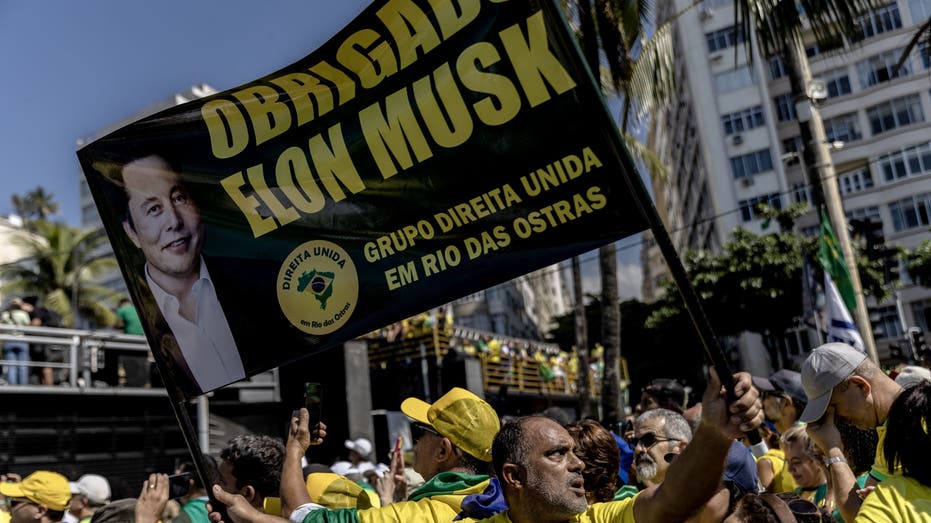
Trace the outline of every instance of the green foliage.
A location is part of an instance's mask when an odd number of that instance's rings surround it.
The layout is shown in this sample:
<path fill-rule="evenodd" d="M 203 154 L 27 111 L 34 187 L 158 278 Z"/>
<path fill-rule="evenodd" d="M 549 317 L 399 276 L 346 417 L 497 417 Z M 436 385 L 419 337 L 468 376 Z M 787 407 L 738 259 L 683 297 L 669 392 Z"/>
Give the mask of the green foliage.
<path fill-rule="evenodd" d="M 802 314 L 803 255 L 817 251 L 819 237 L 807 237 L 791 231 L 791 217 L 801 210 L 790 208 L 784 211 L 761 210 L 785 226 L 780 232 L 758 235 L 741 228 L 735 230 L 730 241 L 724 246 L 721 255 L 703 251 L 689 251 L 683 261 L 717 335 L 736 335 L 746 330 L 766 335 L 776 335 L 793 326 L 794 319 Z M 647 328 L 666 329 L 686 315 L 683 304 L 672 282 L 666 284 L 665 294 L 647 321 Z M 861 254 L 857 257 L 861 280 L 865 294 L 884 300 L 891 292 L 891 286 L 884 283 L 882 261 L 870 261 L 860 246 Z M 821 269 L 815 264 L 816 277 L 820 282 L 823 278 Z"/>
<path fill-rule="evenodd" d="M 37 220 L 46 220 L 51 216 L 59 213 L 59 207 L 58 203 L 54 201 L 54 195 L 48 192 L 42 187 L 38 187 L 24 195 L 12 195 L 11 201 L 14 211 L 29 224 Z"/>
<path fill-rule="evenodd" d="M 4 294 L 31 295 L 38 296 L 44 306 L 60 314 L 66 326 L 73 326 L 72 294 L 77 282 L 79 309 L 82 314 L 92 319 L 99 325 L 112 325 L 116 320 L 109 303 L 117 300 L 122 294 L 90 282 L 117 267 L 115 257 L 96 254 L 107 241 L 101 229 L 84 231 L 59 223 L 39 219 L 32 222 L 32 231 L 23 231 L 11 241 L 26 254 L 19 261 L 0 266 L 0 280 L 5 282 L 0 288 Z"/>
<path fill-rule="evenodd" d="M 931 241 L 925 240 L 912 251 L 907 252 L 907 265 L 909 273 L 914 280 L 921 285 L 927 287 L 931 287 Z"/>
<path fill-rule="evenodd" d="M 750 26 L 754 28 L 757 40 L 765 56 L 781 53 L 787 41 L 801 42 L 803 31 L 810 30 L 821 50 L 842 48 L 845 38 L 851 41 L 858 41 L 862 39 L 862 29 L 858 21 L 859 17 L 886 2 L 877 0 L 803 0 L 799 2 L 795 0 L 734 0 L 735 17 L 744 34 L 750 34 Z"/>
<path fill-rule="evenodd" d="M 792 326 L 794 318 L 800 314 L 802 301 L 802 252 L 812 252 L 816 245 L 817 238 L 806 238 L 793 232 L 780 232 L 763 235 L 757 235 L 739 227 L 724 248 L 722 254 L 717 255 L 704 251 L 693 251 L 686 254 L 684 261 L 696 290 L 702 300 L 711 323 L 719 335 L 736 335 L 743 331 L 763 333 L 779 333 Z M 676 290 L 670 282 L 657 310 L 648 321 L 648 326 L 656 328 L 684 314 L 683 304 Z"/>

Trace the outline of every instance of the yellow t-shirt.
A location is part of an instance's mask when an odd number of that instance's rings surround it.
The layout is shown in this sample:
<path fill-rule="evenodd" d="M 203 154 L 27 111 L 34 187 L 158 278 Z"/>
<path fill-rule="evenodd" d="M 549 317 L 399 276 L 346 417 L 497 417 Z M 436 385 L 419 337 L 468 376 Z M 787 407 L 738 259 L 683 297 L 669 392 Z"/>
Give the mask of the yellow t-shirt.
<path fill-rule="evenodd" d="M 772 483 L 767 491 L 773 493 L 792 492 L 797 486 L 794 479 L 788 470 L 784 451 L 780 449 L 769 449 L 765 454 L 756 460 L 768 459 L 772 465 L 774 475 Z"/>
<path fill-rule="evenodd" d="M 577 515 L 572 521 L 578 523 L 636 523 L 634 516 L 634 503 L 636 496 L 619 501 L 615 501 L 593 504 L 583 513 Z M 481 521 L 478 523 L 512 523 L 507 510 L 489 518 Z"/>
<path fill-rule="evenodd" d="M 874 461 L 874 463 L 869 473 L 869 475 L 879 481 L 883 481 L 889 476 L 901 473 L 900 467 L 893 471 L 890 471 L 885 458 L 884 449 L 884 445 L 886 434 L 886 425 L 885 421 L 882 425 L 876 428 L 878 439 Z"/>
<path fill-rule="evenodd" d="M 917 480 L 899 475 L 889 477 L 878 484 L 876 488 L 863 502 L 854 523 L 931 523 L 931 487 L 921 484 Z"/>

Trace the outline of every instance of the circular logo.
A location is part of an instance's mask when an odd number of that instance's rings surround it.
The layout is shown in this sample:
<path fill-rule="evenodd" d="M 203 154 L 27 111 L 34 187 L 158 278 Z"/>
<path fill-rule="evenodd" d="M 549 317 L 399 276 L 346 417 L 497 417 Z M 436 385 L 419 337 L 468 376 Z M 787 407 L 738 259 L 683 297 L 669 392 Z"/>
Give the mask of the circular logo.
<path fill-rule="evenodd" d="M 353 262 L 345 250 L 334 243 L 322 240 L 312 240 L 302 244 L 292 251 L 284 261 L 277 278 L 277 293 L 280 306 L 289 321 L 304 332 L 316 335 L 328 334 L 337 330 L 345 324 L 354 311 L 358 296 L 358 276 Z"/>

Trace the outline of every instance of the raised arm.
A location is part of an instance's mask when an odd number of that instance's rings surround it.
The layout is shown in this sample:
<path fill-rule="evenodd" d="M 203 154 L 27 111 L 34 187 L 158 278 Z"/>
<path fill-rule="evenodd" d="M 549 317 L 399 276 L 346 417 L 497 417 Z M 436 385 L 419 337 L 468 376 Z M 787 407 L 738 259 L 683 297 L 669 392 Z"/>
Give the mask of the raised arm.
<path fill-rule="evenodd" d="M 815 422 L 807 425 L 806 430 L 809 436 L 822 451 L 825 457 L 826 462 L 830 463 L 827 467 L 837 507 L 845 521 L 853 521 L 859 511 L 862 501 L 857 494 L 859 487 L 856 482 L 856 478 L 844 455 L 841 437 L 834 420 L 834 408 L 829 406 L 824 415 Z"/>
<path fill-rule="evenodd" d="M 764 419 L 758 391 L 752 387 L 750 375 L 746 373 L 734 374 L 736 400 L 730 404 L 726 402 L 724 390 L 713 369 L 702 401 L 703 414 L 701 423 L 691 442 L 671 465 L 661 485 L 646 490 L 637 496 L 634 507 L 635 520 L 639 523 L 663 523 L 671 521 L 683 521 L 708 501 L 718 489 L 724 469 L 726 458 L 733 440 L 744 432 L 758 427 Z"/>
<path fill-rule="evenodd" d="M 282 469 L 280 491 L 282 516 L 288 518 L 297 507 L 312 501 L 307 491 L 301 462 L 309 446 L 321 444 L 326 434 L 326 426 L 322 423 L 318 423 L 312 436 L 309 430 L 309 414 L 306 408 L 302 408 L 291 418 L 291 422 Z"/>

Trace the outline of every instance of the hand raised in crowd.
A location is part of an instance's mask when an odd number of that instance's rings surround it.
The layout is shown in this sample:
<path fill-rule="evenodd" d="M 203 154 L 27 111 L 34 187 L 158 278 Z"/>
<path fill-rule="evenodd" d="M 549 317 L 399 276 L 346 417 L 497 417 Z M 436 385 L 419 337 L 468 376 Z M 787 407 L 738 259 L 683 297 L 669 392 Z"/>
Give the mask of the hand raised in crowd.
<path fill-rule="evenodd" d="M 144 482 L 135 507 L 135 521 L 138 523 L 157 523 L 161 518 L 167 504 L 169 497 L 169 480 L 167 474 L 150 474 L 149 479 Z"/>
<path fill-rule="evenodd" d="M 842 449 L 842 441 L 840 433 L 836 425 L 834 414 L 834 407 L 829 406 L 821 417 L 816 421 L 806 425 L 806 432 L 814 443 L 826 454 L 833 448 Z"/>
<path fill-rule="evenodd" d="M 392 451 L 390 470 L 377 479 L 375 486 L 381 500 L 382 506 L 386 506 L 392 503 L 405 500 L 408 484 L 405 474 L 405 467 L 402 450 Z"/>
<path fill-rule="evenodd" d="M 214 485 L 211 489 L 216 500 L 222 503 L 226 506 L 226 513 L 229 517 L 231 521 L 224 521 L 221 514 L 213 510 L 211 504 L 207 503 L 208 517 L 212 523 L 245 523 L 282 522 L 281 518 L 269 515 L 252 506 L 246 498 L 239 494 L 233 494 L 225 492 L 219 485 Z"/>
<path fill-rule="evenodd" d="M 322 444 L 326 435 L 326 425 L 320 421 L 314 426 L 313 434 L 309 429 L 309 414 L 306 408 L 301 408 L 292 415 L 287 443 L 287 446 L 297 446 L 303 453 L 312 445 L 318 445 Z"/>
<path fill-rule="evenodd" d="M 734 374 L 735 385 L 734 389 L 735 401 L 728 404 L 725 391 L 717 374 L 712 367 L 708 384 L 702 399 L 702 421 L 710 424 L 729 438 L 733 439 L 741 437 L 745 432 L 758 428 L 763 423 L 764 415 L 759 393 L 752 385 L 750 374 L 743 372 Z"/>
<path fill-rule="evenodd" d="M 0 475 L 0 482 L 15 482 L 17 483 L 22 482 L 22 477 L 18 474 L 9 472 L 4 474 Z"/>

